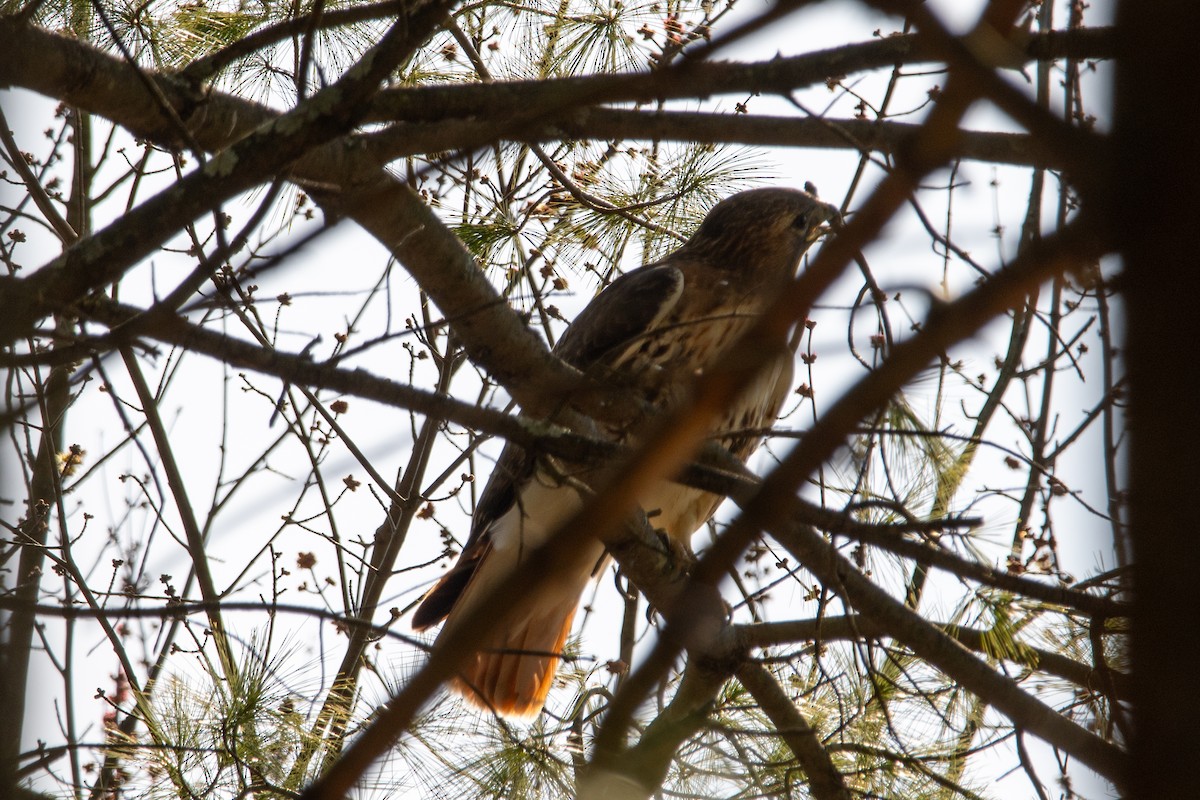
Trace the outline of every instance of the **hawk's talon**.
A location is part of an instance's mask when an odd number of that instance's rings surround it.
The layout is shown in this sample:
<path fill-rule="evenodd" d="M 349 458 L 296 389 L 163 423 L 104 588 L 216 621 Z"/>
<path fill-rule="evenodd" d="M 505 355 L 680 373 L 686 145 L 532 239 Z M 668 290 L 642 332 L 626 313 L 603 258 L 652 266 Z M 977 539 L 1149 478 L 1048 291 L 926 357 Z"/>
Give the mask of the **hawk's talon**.
<path fill-rule="evenodd" d="M 687 539 L 681 539 L 671 536 L 669 532 L 663 529 L 657 528 L 653 531 L 663 546 L 663 552 L 667 559 L 665 572 L 676 578 L 690 574 L 697 562 L 697 558 L 693 552 Z"/>

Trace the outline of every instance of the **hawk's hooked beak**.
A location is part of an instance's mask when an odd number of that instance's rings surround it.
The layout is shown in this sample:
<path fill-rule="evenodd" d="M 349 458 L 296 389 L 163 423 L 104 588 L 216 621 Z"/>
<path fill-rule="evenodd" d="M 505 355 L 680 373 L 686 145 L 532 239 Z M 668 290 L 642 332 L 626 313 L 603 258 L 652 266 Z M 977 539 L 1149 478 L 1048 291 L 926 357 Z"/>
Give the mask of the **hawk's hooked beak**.
<path fill-rule="evenodd" d="M 811 244 L 832 230 L 839 230 L 843 225 L 843 219 L 838 207 L 830 203 L 821 203 L 822 219 L 816 224 L 812 226 L 808 233 L 808 240 Z"/>
<path fill-rule="evenodd" d="M 803 186 L 803 190 L 813 201 L 817 202 L 823 217 L 809 229 L 807 239 L 810 245 L 831 230 L 841 229 L 843 223 L 842 216 L 839 209 L 833 204 L 820 201 L 817 186 L 811 181 L 806 181 Z"/>

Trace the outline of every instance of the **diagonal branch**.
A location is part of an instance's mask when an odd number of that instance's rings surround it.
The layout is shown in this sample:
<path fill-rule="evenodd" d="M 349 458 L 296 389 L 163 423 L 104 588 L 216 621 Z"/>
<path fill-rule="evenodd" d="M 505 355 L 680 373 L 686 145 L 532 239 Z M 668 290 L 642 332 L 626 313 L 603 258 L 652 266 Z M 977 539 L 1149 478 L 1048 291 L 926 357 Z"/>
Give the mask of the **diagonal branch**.
<path fill-rule="evenodd" d="M 793 752 L 808 778 L 813 796 L 822 800 L 848 800 L 850 794 L 842 777 L 817 734 L 771 673 L 758 662 L 748 660 L 742 663 L 736 673 L 737 678 L 751 694 Z"/>
<path fill-rule="evenodd" d="M 1013 679 L 994 670 L 959 643 L 869 580 L 827 542 L 813 531 L 785 524 L 771 524 L 769 529 L 772 535 L 820 581 L 918 656 L 1009 717 L 1014 723 L 1073 756 L 1101 775 L 1114 782 L 1122 778 L 1126 757 L 1119 748 L 1078 725 L 1023 690 Z"/>
<path fill-rule="evenodd" d="M 1106 778 L 1119 780 L 1124 758 L 1121 750 L 1075 724 L 1025 692 L 1011 679 L 998 674 L 960 645 L 867 579 L 818 534 L 793 524 L 789 518 L 796 487 L 835 451 L 867 412 L 884 404 L 903 384 L 954 342 L 967 337 L 1001 312 L 1018 304 L 1031 288 L 1051 276 L 1099 255 L 1102 244 L 1088 227 L 1077 222 L 1033 247 L 983 286 L 931 315 L 918 335 L 894 348 L 887 362 L 847 392 L 770 475 L 753 501 L 743 506 L 743 512 L 717 544 L 737 553 L 757 530 L 769 530 L 817 578 L 915 652 L 1029 731 L 1069 752 Z"/>
<path fill-rule="evenodd" d="M 1066 750 L 1104 776 L 1116 780 L 1122 758 L 1121 750 L 1071 722 L 1019 688 L 1015 682 L 995 671 L 853 569 L 818 533 L 792 523 L 796 487 L 839 447 L 871 409 L 879 407 L 910 379 L 955 342 L 968 337 L 998 314 L 1022 302 L 1027 293 L 1047 278 L 1098 254 L 1101 245 L 1085 225 L 1077 223 L 1035 246 L 985 285 L 938 310 L 924 323 L 921 333 L 896 347 L 882 366 L 852 388 L 805 437 L 800 445 L 770 474 L 752 500 L 742 503 L 743 511 L 697 565 L 690 582 L 674 590 L 675 603 L 686 608 L 704 599 L 703 587 L 715 583 L 758 531 L 766 529 L 776 535 L 811 572 L 866 613 L 906 646 L 1037 735 Z M 641 676 L 642 668 L 623 684 L 597 741 L 597 757 L 616 765 L 627 720 L 641 697 L 628 697 L 630 685 L 645 687 L 652 676 Z M 651 658 L 659 671 L 671 664 L 670 649 L 701 645 L 705 637 L 673 617 L 671 605 L 661 605 L 669 621 Z M 616 542 L 606 542 L 624 569 L 626 563 Z M 661 586 L 646 590 L 657 606 Z M 854 587 L 852 593 L 837 582 L 844 579 Z M 635 571 L 627 572 L 643 588 Z M 818 261 L 828 255 L 828 245 L 818 257 Z"/>
<path fill-rule="evenodd" d="M 0 316 L 0 341 L 9 342 L 32 329 L 37 320 L 74 302 L 112 282 L 198 216 L 219 206 L 220 202 L 269 178 L 313 147 L 343 134 L 363 119 L 367 100 L 396 65 L 405 60 L 445 17 L 449 10 L 445 0 L 423 4 L 398 20 L 376 45 L 337 81 L 279 118 L 264 124 L 190 174 L 128 212 L 100 232 L 80 240 L 25 280 L 0 276 L 0 288 L 5 299 Z"/>
<path fill-rule="evenodd" d="M 944 162 L 962 117 L 975 98 L 969 87 L 952 78 L 939 103 L 934 106 L 919 135 L 908 145 L 897 164 L 838 235 L 826 243 L 801 277 L 786 287 L 751 330 L 697 380 L 691 405 L 669 416 L 655 436 L 647 439 L 643 457 L 626 464 L 620 480 L 609 485 L 568 525 L 592 526 L 607 544 L 606 526 L 615 525 L 612 515 L 626 509 L 629 498 L 636 497 L 636 481 L 663 480 L 664 458 L 699 443 L 694 437 L 703 426 L 712 407 L 725 408 L 769 349 L 765 342 L 788 339 L 790 328 L 806 316 L 819 296 L 833 284 L 866 243 L 874 239 L 911 194 L 921 177 Z M 804 464 L 805 470 L 788 471 L 786 459 L 768 478 L 753 499 L 742 508 L 748 511 L 732 523 L 696 565 L 691 579 L 674 601 L 682 606 L 704 607 L 741 554 L 771 517 L 788 507 L 797 488 L 840 444 L 862 417 L 886 403 L 889 394 L 864 398 L 842 413 L 855 413 L 854 421 L 838 420 L 842 427 L 817 427 L 807 433 L 799 449 L 822 453 L 819 461 Z M 706 646 L 713 631 L 696 632 L 686 619 L 673 619 L 667 606 L 668 624 L 651 658 L 621 686 L 597 735 L 595 762 L 616 765 L 635 710 L 683 648 L 698 649 Z M 914 372 L 930 360 L 928 356 L 918 365 L 906 365 Z M 925 331 L 918 339 L 933 339 Z"/>
<path fill-rule="evenodd" d="M 179 468 L 171 442 L 158 410 L 158 400 L 151 391 L 132 348 L 123 346 L 120 352 L 142 408 L 168 481 L 185 534 L 187 549 L 194 568 L 202 599 L 210 606 L 208 617 L 225 679 L 235 688 L 240 677 L 226 628 L 217 605 L 220 597 L 216 589 L 205 547 L 205 537 L 201 530 L 189 498 L 183 475 Z"/>
<path fill-rule="evenodd" d="M 547 389 L 576 383 L 577 374 L 555 358 L 506 303 L 479 268 L 468 250 L 409 187 L 379 167 L 363 150 L 360 142 L 352 137 L 320 146 L 289 166 L 292 176 L 304 185 L 319 187 L 328 212 L 349 216 L 395 254 L 455 326 L 455 331 L 472 357 L 526 407 L 535 407 Z M 188 125 L 188 134 L 203 148 L 214 151 L 271 124 L 280 115 L 267 107 L 224 94 L 199 92 L 179 78 L 161 73 L 149 74 L 158 89 L 153 96 L 145 90 L 134 67 L 84 43 L 0 17 L 0 84 L 20 85 L 112 119 L 138 135 L 169 147 L 179 145 L 177 130 L 159 105 L 157 95 L 165 98 Z M 0 288 L 16 290 L 26 285 L 15 279 L 0 276 Z M 62 294 L 35 298 L 45 303 L 66 301 Z M 38 70 L 29 70 L 28 64 L 43 64 Z"/>
<path fill-rule="evenodd" d="M 735 626 L 737 638 L 744 646 L 758 648 L 805 641 L 855 640 L 886 635 L 885 631 L 862 614 Z M 1009 646 L 1012 656 L 1003 656 L 1035 670 L 1062 678 L 1089 692 L 1100 691 L 1105 680 L 1093 665 L 1076 661 L 1060 653 L 1013 641 Z M 986 631 L 964 625 L 940 624 L 939 628 L 974 652 L 990 653 Z M 1111 680 L 1116 700 L 1129 699 L 1130 679 L 1128 674 L 1107 668 L 1107 679 Z"/>

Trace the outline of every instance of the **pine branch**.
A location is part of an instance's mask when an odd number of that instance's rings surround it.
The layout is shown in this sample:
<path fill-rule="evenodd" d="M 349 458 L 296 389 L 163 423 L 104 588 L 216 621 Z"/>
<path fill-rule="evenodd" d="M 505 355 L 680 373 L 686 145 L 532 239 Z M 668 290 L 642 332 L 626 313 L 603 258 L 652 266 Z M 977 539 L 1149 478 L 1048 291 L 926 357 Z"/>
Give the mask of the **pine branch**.
<path fill-rule="evenodd" d="M 817 800 L 847 800 L 851 795 L 841 774 L 833 763 L 818 735 L 780 686 L 775 677 L 756 661 L 746 661 L 737 669 L 736 676 L 752 695 L 796 757 L 808 778 L 810 791 Z"/>
<path fill-rule="evenodd" d="M 886 631 L 873 622 L 869 617 L 852 615 L 741 625 L 736 627 L 738 639 L 746 646 L 758 648 L 809 641 L 860 640 L 886 635 Z M 1080 662 L 1056 652 L 1022 643 L 1015 643 L 1016 650 L 1028 656 L 1019 661 L 1023 666 L 1064 679 L 1087 691 L 1095 691 L 1104 684 L 1093 665 Z M 962 625 L 940 624 L 939 627 L 951 637 L 976 653 L 989 653 L 985 642 L 987 631 Z M 1111 668 L 1106 671 L 1114 690 L 1113 701 L 1127 701 L 1130 689 L 1130 676 Z"/>

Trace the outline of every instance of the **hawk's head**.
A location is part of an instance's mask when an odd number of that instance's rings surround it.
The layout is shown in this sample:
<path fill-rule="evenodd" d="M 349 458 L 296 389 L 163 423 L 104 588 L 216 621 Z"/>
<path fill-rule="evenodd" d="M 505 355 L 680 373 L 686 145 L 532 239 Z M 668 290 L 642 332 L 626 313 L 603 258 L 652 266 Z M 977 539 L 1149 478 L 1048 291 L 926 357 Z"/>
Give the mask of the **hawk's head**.
<path fill-rule="evenodd" d="M 679 252 L 691 258 L 700 258 L 720 268 L 745 274 L 751 273 L 760 280 L 781 279 L 793 276 L 803 253 L 825 229 L 822 225 L 840 218 L 836 207 L 818 199 L 814 193 L 786 188 L 761 188 L 741 192 L 724 199 L 711 209 L 699 228 Z"/>

